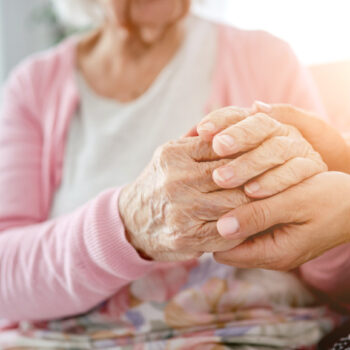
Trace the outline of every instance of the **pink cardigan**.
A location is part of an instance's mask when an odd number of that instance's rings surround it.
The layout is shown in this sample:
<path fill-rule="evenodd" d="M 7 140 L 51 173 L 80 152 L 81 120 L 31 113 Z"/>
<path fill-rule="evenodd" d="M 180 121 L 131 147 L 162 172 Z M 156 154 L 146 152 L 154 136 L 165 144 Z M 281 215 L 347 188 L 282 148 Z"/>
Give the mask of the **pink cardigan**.
<path fill-rule="evenodd" d="M 114 294 L 124 285 L 143 276 L 156 267 L 157 263 L 142 260 L 125 238 L 123 224 L 118 214 L 118 188 L 109 189 L 70 214 L 53 220 L 47 220 L 55 190 L 60 185 L 66 137 L 70 121 L 79 103 L 79 97 L 74 78 L 76 39 L 70 39 L 54 49 L 28 59 L 11 74 L 6 86 L 0 122 L 0 318 L 14 321 L 48 319 L 82 313 Z M 219 40 L 216 69 L 213 79 L 212 95 L 208 107 L 213 108 L 230 104 L 249 106 L 256 99 L 271 102 L 287 102 L 309 109 L 322 110 L 308 72 L 302 68 L 286 44 L 264 32 L 251 32 L 219 26 L 218 30 Z M 319 277 L 316 265 L 313 271 L 306 270 L 305 275 L 316 287 L 326 289 L 328 279 L 338 286 L 340 281 L 332 277 L 333 271 L 339 268 L 336 264 L 323 276 Z M 350 288 L 348 283 L 340 287 Z"/>

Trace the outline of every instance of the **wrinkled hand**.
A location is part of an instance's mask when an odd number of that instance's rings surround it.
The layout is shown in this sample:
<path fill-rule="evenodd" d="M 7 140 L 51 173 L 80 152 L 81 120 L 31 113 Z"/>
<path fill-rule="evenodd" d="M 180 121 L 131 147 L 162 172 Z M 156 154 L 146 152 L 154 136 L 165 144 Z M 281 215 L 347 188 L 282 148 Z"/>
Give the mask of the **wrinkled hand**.
<path fill-rule="evenodd" d="M 229 107 L 211 113 L 201 121 L 197 128 L 200 138 L 213 141 L 213 150 L 221 157 L 236 155 L 235 159 L 214 171 L 213 178 L 217 185 L 223 188 L 235 188 L 245 184 L 244 189 L 247 195 L 253 198 L 262 198 L 276 194 L 314 175 L 327 170 L 327 166 L 319 155 L 296 128 L 290 125 L 283 124 L 264 113 L 254 114 L 253 110 Z"/>
<path fill-rule="evenodd" d="M 253 202 L 238 208 L 225 215 L 219 222 L 218 226 L 223 228 L 227 239 L 239 240 L 244 239 L 244 243 L 226 252 L 215 253 L 215 257 L 218 262 L 244 268 L 261 268 L 277 270 L 291 270 L 335 247 L 350 241 L 350 175 L 336 172 L 325 172 L 309 179 L 277 195 L 266 199 Z"/>
<path fill-rule="evenodd" d="M 314 114 L 290 105 L 280 104 L 270 105 L 260 102 L 255 102 L 253 109 L 256 112 L 263 112 L 282 123 L 291 125 L 297 128 L 305 138 L 322 157 L 330 171 L 337 171 L 350 173 L 350 148 L 345 139 L 337 130 Z"/>
<path fill-rule="evenodd" d="M 243 191 L 237 189 L 221 190 L 212 179 L 212 171 L 230 160 L 220 159 L 212 150 L 210 143 L 203 141 L 198 137 L 180 139 L 161 146 L 155 153 L 151 162 L 136 181 L 123 189 L 119 199 L 119 210 L 126 229 L 129 240 L 138 251 L 150 258 L 160 261 L 170 261 L 185 260 L 198 257 L 204 252 L 223 251 L 234 247 L 242 241 L 226 240 L 219 235 L 216 225 L 218 218 L 232 209 L 249 202 Z"/>

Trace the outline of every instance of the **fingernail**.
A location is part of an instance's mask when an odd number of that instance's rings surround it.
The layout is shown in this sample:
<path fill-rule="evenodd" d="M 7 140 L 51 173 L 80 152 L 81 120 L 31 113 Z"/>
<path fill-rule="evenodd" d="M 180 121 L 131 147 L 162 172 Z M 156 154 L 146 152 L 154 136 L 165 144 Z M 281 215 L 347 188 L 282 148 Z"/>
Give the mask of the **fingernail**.
<path fill-rule="evenodd" d="M 235 143 L 233 138 L 231 136 L 227 135 L 219 135 L 215 137 L 214 140 L 215 143 L 218 143 L 223 146 L 227 149 L 232 149 Z"/>
<path fill-rule="evenodd" d="M 272 111 L 272 106 L 266 103 L 259 101 L 255 101 L 254 105 L 257 106 L 258 110 L 262 112 L 268 113 Z"/>
<path fill-rule="evenodd" d="M 223 168 L 216 169 L 213 174 L 214 180 L 218 180 L 220 182 L 224 182 L 228 181 L 233 178 L 235 174 L 233 169 L 230 167 L 221 167 Z"/>
<path fill-rule="evenodd" d="M 216 126 L 211 122 L 206 122 L 206 123 L 199 125 L 197 129 L 198 133 L 205 132 L 214 132 L 216 130 Z"/>
<path fill-rule="evenodd" d="M 245 190 L 248 194 L 252 194 L 260 190 L 261 187 L 260 186 L 258 182 L 253 182 L 245 186 Z"/>
<path fill-rule="evenodd" d="M 220 219 L 217 223 L 217 228 L 220 234 L 225 237 L 231 236 L 237 234 L 240 228 L 240 226 L 238 220 L 234 217 L 225 217 Z"/>

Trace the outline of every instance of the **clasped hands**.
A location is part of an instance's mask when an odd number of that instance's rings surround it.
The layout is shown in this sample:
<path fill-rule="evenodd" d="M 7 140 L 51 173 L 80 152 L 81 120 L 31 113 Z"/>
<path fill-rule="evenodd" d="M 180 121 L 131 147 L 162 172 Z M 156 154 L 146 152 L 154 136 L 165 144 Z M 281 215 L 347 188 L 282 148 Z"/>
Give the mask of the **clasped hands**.
<path fill-rule="evenodd" d="M 293 205 L 303 205 L 303 201 L 298 202 L 307 191 L 308 182 L 326 181 L 320 174 L 328 170 L 317 149 L 327 158 L 327 151 L 323 152 L 322 143 L 309 135 L 313 145 L 306 140 L 298 129 L 288 123 L 291 113 L 303 113 L 288 106 L 281 105 L 272 107 L 258 104 L 251 109 L 244 109 L 229 107 L 210 113 L 197 127 L 198 136 L 188 137 L 162 145 L 155 153 L 152 160 L 136 181 L 123 189 L 119 199 L 119 210 L 124 223 L 129 241 L 143 256 L 158 261 L 178 261 L 196 258 L 205 252 L 213 252 L 217 261 L 241 267 L 261 267 L 282 270 L 289 270 L 322 253 L 322 248 L 313 252 L 305 251 L 305 247 L 296 233 L 287 230 L 301 224 L 305 218 L 295 212 Z M 262 203 L 273 200 L 273 213 L 268 213 L 269 206 Z M 279 196 L 283 196 L 284 209 L 280 206 Z M 322 122 L 314 122 L 320 129 L 324 126 Z M 265 234 L 255 235 L 267 230 Z"/>

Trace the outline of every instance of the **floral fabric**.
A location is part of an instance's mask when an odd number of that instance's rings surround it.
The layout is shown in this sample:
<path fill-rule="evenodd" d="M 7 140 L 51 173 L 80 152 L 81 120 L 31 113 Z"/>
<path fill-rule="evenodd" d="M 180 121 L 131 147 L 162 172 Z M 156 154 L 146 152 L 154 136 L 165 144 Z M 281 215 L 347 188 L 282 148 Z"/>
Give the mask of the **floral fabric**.
<path fill-rule="evenodd" d="M 1 349 L 60 349 L 149 350 L 216 350 L 239 349 L 243 350 L 258 349 L 311 349 L 323 335 L 333 329 L 338 319 L 324 307 L 316 306 L 314 298 L 295 276 L 291 274 L 260 270 L 241 270 L 218 264 L 208 254 L 199 260 L 178 265 L 168 264 L 125 287 L 107 301 L 86 314 L 61 320 L 39 323 L 23 323 L 16 325 L 0 324 L 0 341 Z"/>

